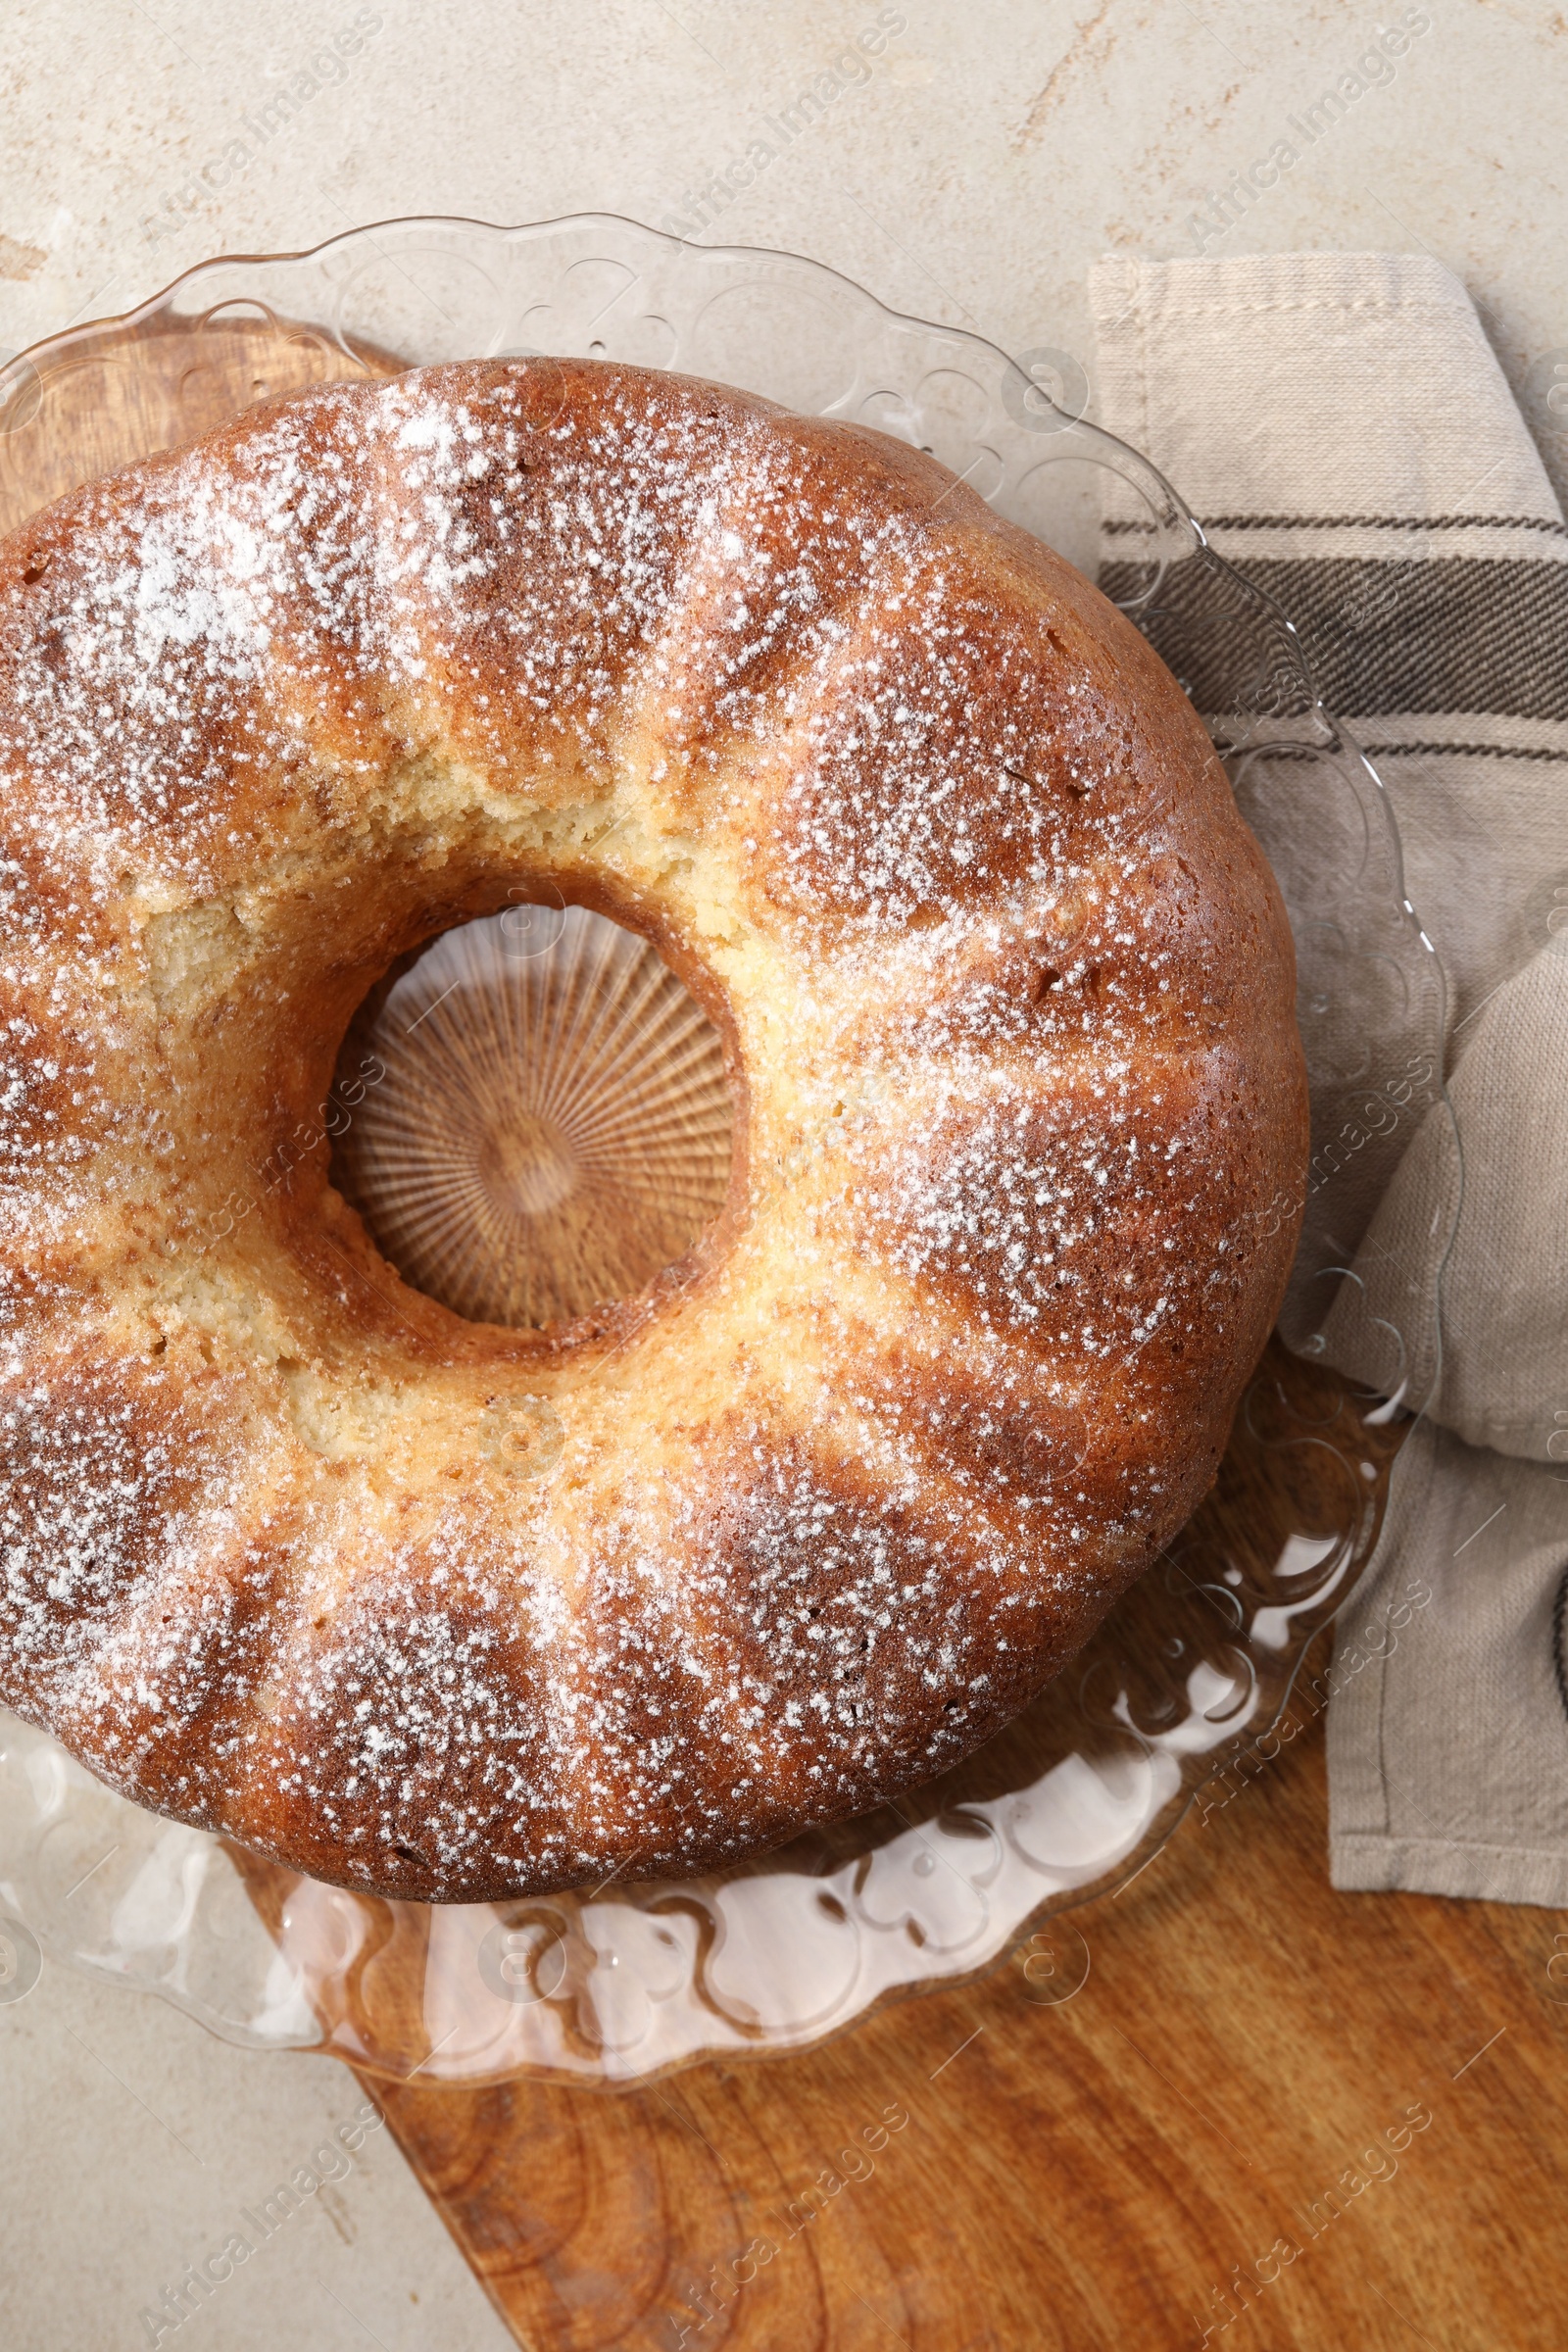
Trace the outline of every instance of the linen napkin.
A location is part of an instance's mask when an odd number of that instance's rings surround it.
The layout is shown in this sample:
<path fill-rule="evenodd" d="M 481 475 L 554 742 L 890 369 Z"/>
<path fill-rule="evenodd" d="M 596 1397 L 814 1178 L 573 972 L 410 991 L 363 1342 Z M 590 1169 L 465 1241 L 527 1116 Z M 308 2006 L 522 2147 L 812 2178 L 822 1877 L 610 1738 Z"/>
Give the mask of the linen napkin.
<path fill-rule="evenodd" d="M 1563 1654 L 1568 1592 L 1568 528 L 1464 287 L 1428 256 L 1304 254 L 1149 263 L 1112 257 L 1092 272 L 1101 422 L 1152 458 L 1187 500 L 1216 551 L 1271 594 L 1300 631 L 1324 702 L 1374 760 L 1400 827 L 1409 894 L 1446 977 L 1446 1075 L 1454 1119 L 1438 1109 L 1415 1133 L 1375 1211 L 1327 1335 L 1335 1361 L 1358 1373 L 1366 1320 L 1391 1283 L 1443 1272 L 1443 1352 L 1423 1383 L 1425 1410 L 1399 1459 L 1378 1554 L 1339 1626 L 1328 1736 L 1333 1884 L 1344 1888 L 1404 1888 L 1568 1906 L 1568 1683 Z"/>

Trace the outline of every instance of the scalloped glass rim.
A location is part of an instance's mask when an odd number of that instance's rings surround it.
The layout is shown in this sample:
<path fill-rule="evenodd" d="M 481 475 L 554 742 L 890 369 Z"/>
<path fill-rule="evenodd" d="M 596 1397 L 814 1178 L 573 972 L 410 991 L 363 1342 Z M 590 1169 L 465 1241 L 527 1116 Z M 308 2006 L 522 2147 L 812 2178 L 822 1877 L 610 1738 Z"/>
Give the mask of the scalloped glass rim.
<path fill-rule="evenodd" d="M 140 1810 L 100 1786 L 44 1735 L 0 1711 L 0 1902 L 55 1958 L 170 1998 L 224 2037 L 255 2046 L 325 2047 L 371 2069 L 473 2082 L 530 2071 L 623 2082 L 706 2056 L 777 2053 L 852 2025 L 874 2005 L 1012 1958 L 1027 1997 L 1059 2000 L 1076 1988 L 1067 1930 L 1041 1933 L 1042 1919 L 1124 1883 L 1153 1857 L 1206 1780 L 1279 1718 L 1309 1642 L 1351 1592 L 1375 1544 L 1391 1471 L 1439 1359 L 1437 1283 L 1410 1287 L 1384 1364 L 1361 1385 L 1311 1362 L 1348 1252 L 1416 1118 L 1441 1107 L 1442 977 L 1404 893 L 1396 830 L 1376 771 L 1318 701 L 1297 631 L 1269 599 L 1225 565 L 1169 483 L 1133 449 L 1051 404 L 1014 362 L 974 334 L 894 313 L 840 273 L 784 252 L 684 243 L 612 215 L 513 226 L 417 217 L 346 232 L 308 252 L 206 261 L 125 317 L 73 327 L 0 368 L 0 432 L 48 432 L 50 402 L 69 374 L 136 361 L 152 338 L 179 333 L 282 359 L 270 388 L 453 357 L 566 353 L 681 367 L 927 447 L 1004 514 L 1093 570 L 1191 685 L 1285 888 L 1303 968 L 1302 1022 L 1312 1079 L 1315 1158 L 1306 1229 L 1278 1341 L 1249 1392 L 1217 1494 L 1021 1724 L 925 1791 L 699 1885 L 629 1886 L 496 1907 L 386 1905 L 310 1882 Z M 1338 1523 L 1270 1526 L 1248 1488 L 1262 1455 L 1307 1518 L 1339 1481 Z M 215 388 L 183 376 L 172 440 L 206 428 Z"/>

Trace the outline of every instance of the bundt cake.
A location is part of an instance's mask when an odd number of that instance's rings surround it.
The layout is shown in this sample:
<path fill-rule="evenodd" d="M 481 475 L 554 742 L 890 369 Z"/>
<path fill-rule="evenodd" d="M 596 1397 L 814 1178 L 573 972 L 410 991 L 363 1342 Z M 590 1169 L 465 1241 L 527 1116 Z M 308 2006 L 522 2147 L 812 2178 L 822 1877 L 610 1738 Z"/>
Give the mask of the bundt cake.
<path fill-rule="evenodd" d="M 1137 630 L 1075 572 L 924 456 L 872 432 L 696 381 L 604 364 L 535 361 L 448 366 L 294 394 L 62 500 L 0 546 L 0 757 L 4 835 L 0 1696 L 130 1797 L 330 1880 L 402 1897 L 471 1901 L 605 1879 L 699 1873 L 923 1782 L 1000 1728 L 1056 1672 L 1205 1492 L 1281 1296 L 1298 1223 L 1307 1121 L 1291 941 L 1277 890 L 1194 711 Z M 731 1124 L 727 1182 L 695 1245 L 633 1291 L 566 1316 L 476 1321 L 404 1279 L 348 1195 L 342 1133 L 378 1074 L 364 1012 L 428 942 L 531 900 L 607 919 L 649 944 L 713 1029 Z"/>

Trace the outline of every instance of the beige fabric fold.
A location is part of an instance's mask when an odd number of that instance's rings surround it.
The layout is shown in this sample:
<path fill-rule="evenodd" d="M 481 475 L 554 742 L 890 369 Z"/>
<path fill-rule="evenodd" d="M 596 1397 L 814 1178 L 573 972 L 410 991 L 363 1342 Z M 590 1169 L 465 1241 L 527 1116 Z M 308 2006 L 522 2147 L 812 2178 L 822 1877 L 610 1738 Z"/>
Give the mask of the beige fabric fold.
<path fill-rule="evenodd" d="M 1447 980 L 1446 1073 L 1451 1106 L 1419 1127 L 1375 1210 L 1326 1331 L 1334 1360 L 1370 1378 L 1379 1311 L 1443 1269 L 1443 1351 L 1417 1370 L 1426 1416 L 1400 1457 L 1384 1541 L 1340 1631 L 1348 1644 L 1372 1642 L 1390 1594 L 1422 1573 L 1436 1595 L 1412 1637 L 1342 1686 L 1330 1709 L 1331 1858 L 1335 1883 L 1568 1905 L 1568 1690 L 1553 1645 L 1568 1590 L 1568 528 L 1468 297 L 1452 274 L 1424 255 L 1285 255 L 1155 264 L 1111 259 L 1091 279 L 1100 349 L 1097 418 L 1152 458 L 1193 507 L 1216 551 L 1271 593 L 1299 627 L 1326 702 L 1374 760 L 1401 829 L 1407 887 Z"/>
<path fill-rule="evenodd" d="M 1386 1572 L 1338 1630 L 1336 1665 L 1360 1660 L 1359 1672 L 1336 1673 L 1328 1729 L 1333 1884 L 1346 1889 L 1404 1889 L 1565 1907 L 1568 1896 L 1568 1722 L 1562 1695 L 1562 1598 L 1568 1532 L 1568 1471 L 1470 1446 L 1424 1419 L 1406 1444 L 1382 1549 L 1384 1570 L 1405 1569 L 1433 1598 L 1421 1607 L 1395 1610 L 1403 1580 Z"/>

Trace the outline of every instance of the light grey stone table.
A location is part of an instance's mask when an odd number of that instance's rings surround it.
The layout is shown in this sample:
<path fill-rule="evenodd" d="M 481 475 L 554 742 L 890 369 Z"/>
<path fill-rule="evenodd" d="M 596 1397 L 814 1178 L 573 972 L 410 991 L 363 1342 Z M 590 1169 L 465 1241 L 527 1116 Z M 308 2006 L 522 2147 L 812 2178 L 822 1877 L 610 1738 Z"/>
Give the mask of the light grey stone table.
<path fill-rule="evenodd" d="M 1546 405 L 1568 357 L 1568 210 L 1562 193 L 1568 25 L 1544 0 L 1443 0 L 1383 16 L 1315 0 L 535 0 L 517 9 L 468 0 L 12 0 L 0 61 L 0 350 L 16 350 L 75 320 L 130 308 L 208 254 L 306 247 L 353 224 L 416 211 L 516 221 L 582 210 L 616 211 L 709 240 L 786 246 L 834 265 L 899 308 L 971 325 L 1011 351 L 1048 344 L 1077 355 L 1093 386 L 1085 271 L 1107 249 L 1150 255 L 1303 248 L 1430 250 L 1465 280 L 1567 491 L 1568 417 Z M 230 2051 L 169 2008 L 46 1969 L 26 2000 L 0 2004 L 0 2343 L 49 2352 L 116 2352 L 150 2340 L 141 2312 L 356 2114 L 358 2087 L 330 2062 Z M 389 2352 L 473 2352 L 509 2341 L 383 2132 L 368 2133 L 342 2177 L 323 2185 L 177 2331 L 212 2352 L 329 2352 L 378 2342 Z M 1319 101 L 1353 74 L 1376 27 L 1422 20 L 1397 67 L 1336 115 Z M 1284 142 L 1297 158 L 1247 204 L 1235 182 Z"/>

